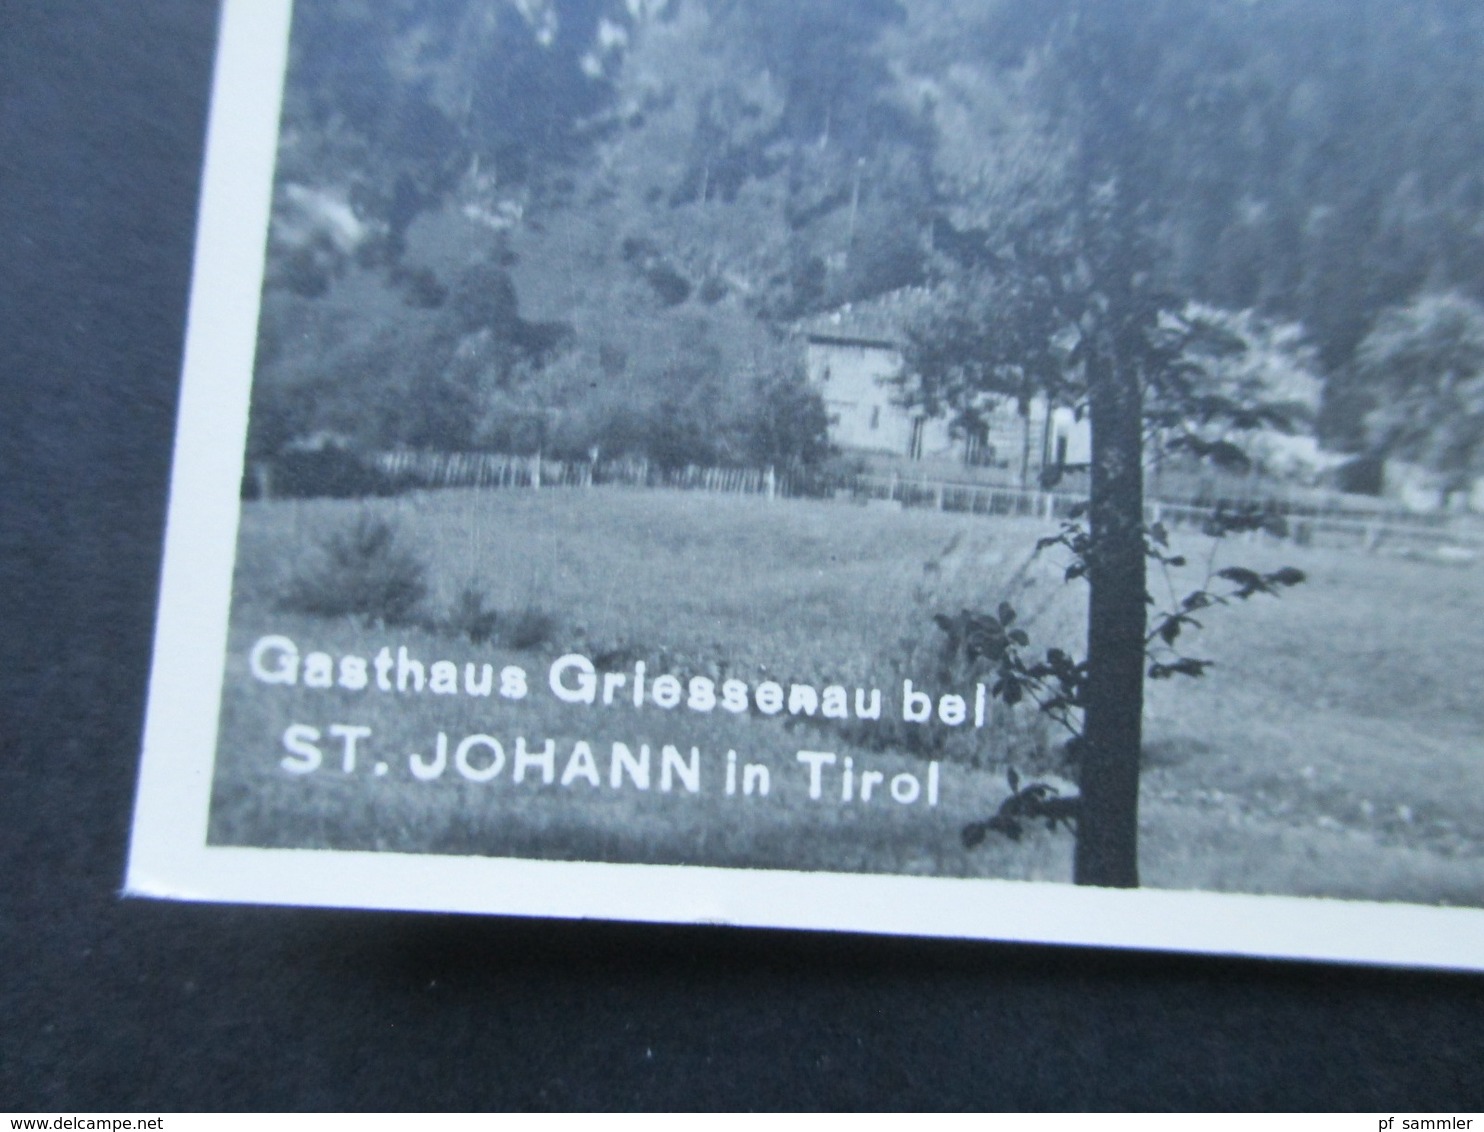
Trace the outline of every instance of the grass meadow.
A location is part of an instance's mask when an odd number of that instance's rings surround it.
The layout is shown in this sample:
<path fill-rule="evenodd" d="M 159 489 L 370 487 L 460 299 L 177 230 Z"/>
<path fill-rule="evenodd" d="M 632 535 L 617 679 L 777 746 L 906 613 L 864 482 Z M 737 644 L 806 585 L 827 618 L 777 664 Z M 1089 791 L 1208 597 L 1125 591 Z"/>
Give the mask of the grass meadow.
<path fill-rule="evenodd" d="M 783 717 L 560 703 L 545 685 L 550 661 L 568 651 L 674 674 L 881 688 L 885 716 L 899 714 L 902 676 L 930 681 L 939 634 L 931 614 L 1013 602 L 1034 644 L 1081 652 L 1086 589 L 1063 583 L 1056 554 L 1031 555 L 1045 523 L 844 503 L 601 488 L 541 491 L 443 491 L 370 502 L 266 501 L 243 506 L 210 834 L 213 843 L 1069 881 L 1071 835 L 1037 829 L 1016 843 L 995 835 L 971 851 L 959 840 L 963 824 L 990 815 L 1006 795 L 1005 765 L 1047 770 L 1055 754 L 1042 718 L 999 710 L 982 731 L 955 730 L 941 750 L 930 751 L 898 723 L 837 725 Z M 1141 873 L 1146 886 L 1484 906 L 1484 711 L 1471 649 L 1484 622 L 1484 582 L 1474 568 L 1257 540 L 1223 547 L 1222 560 L 1263 569 L 1297 565 L 1310 579 L 1282 597 L 1211 612 L 1191 652 L 1217 661 L 1204 679 L 1149 683 L 1141 808 Z M 314 569 L 317 546 L 363 511 L 387 518 L 428 569 L 423 623 L 391 627 L 282 609 L 292 579 Z M 263 684 L 249 673 L 248 652 L 265 633 L 291 638 L 301 650 L 371 658 L 384 645 L 422 659 L 521 666 L 530 678 L 526 698 L 421 695 Z M 454 741 L 477 732 L 497 737 L 512 757 L 515 737 L 555 743 L 558 775 L 577 740 L 591 742 L 602 784 L 513 782 L 510 767 L 490 782 L 471 782 L 451 770 L 432 782 L 412 777 L 408 753 L 431 757 L 438 731 Z M 439 616 L 472 587 L 505 619 L 536 616 L 548 630 L 536 644 L 479 643 L 439 626 Z M 326 730 L 334 722 L 371 728 L 352 771 L 343 769 L 339 743 L 324 740 L 325 762 L 311 774 L 287 773 L 281 736 L 294 723 Z M 827 750 L 884 776 L 871 802 L 840 800 L 837 777 L 826 776 L 823 797 L 811 800 L 796 750 Z M 613 741 L 653 747 L 656 787 L 610 786 L 608 750 Z M 657 789 L 660 745 L 700 749 L 701 790 Z M 893 802 L 884 784 L 902 773 L 925 783 L 928 756 L 939 760 L 939 805 Z M 769 769 L 768 796 L 724 793 L 726 751 Z M 1208 540 L 1176 532 L 1176 547 L 1203 561 Z"/>

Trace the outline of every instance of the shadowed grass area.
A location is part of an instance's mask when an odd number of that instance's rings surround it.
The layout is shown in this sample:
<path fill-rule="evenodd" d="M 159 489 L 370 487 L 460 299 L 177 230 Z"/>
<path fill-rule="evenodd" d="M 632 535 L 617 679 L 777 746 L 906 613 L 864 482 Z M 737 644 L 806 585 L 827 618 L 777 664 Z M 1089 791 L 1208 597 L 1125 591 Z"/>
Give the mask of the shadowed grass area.
<path fill-rule="evenodd" d="M 820 722 L 645 707 L 560 704 L 546 687 L 546 667 L 567 650 L 678 675 L 881 688 L 886 712 L 900 711 L 900 677 L 929 670 L 938 635 L 931 614 L 1012 601 L 1035 644 L 1078 652 L 1086 591 L 1061 583 L 1061 563 L 1030 553 L 1045 524 L 837 503 L 602 489 L 585 491 L 433 493 L 365 504 L 277 501 L 244 509 L 211 828 L 213 842 L 1055 880 L 1069 879 L 1071 837 L 1037 829 L 1019 844 L 995 836 L 971 852 L 959 840 L 963 824 L 991 813 L 1007 793 L 1002 768 L 1048 742 L 1042 722 L 1025 713 L 956 739 L 940 760 L 940 804 L 893 802 L 887 784 L 899 774 L 926 784 L 926 750 L 854 746 Z M 1484 606 L 1478 573 L 1427 563 L 1252 541 L 1223 548 L 1223 560 L 1263 569 L 1297 565 L 1311 580 L 1285 596 L 1212 612 L 1192 651 L 1218 663 L 1203 680 L 1150 683 L 1140 866 L 1154 886 L 1484 905 L 1484 713 L 1465 659 Z M 428 567 L 425 624 L 395 629 L 281 611 L 278 597 L 328 533 L 366 510 L 386 519 Z M 421 658 L 524 668 L 531 694 L 515 699 L 271 686 L 250 678 L 246 654 L 266 633 L 290 636 L 302 650 L 370 657 L 384 646 Z M 427 783 L 409 773 L 409 753 L 430 757 L 440 730 L 454 743 L 475 732 L 498 738 L 512 764 L 516 737 L 554 744 L 558 778 L 578 740 L 591 742 L 601 784 L 514 782 L 511 765 L 489 783 L 470 783 L 453 770 Z M 488 644 L 429 627 L 473 589 L 496 611 L 539 610 L 553 620 L 544 639 L 522 650 L 496 632 Z M 340 742 L 322 735 L 323 766 L 298 777 L 281 768 L 283 731 L 292 724 L 369 726 L 354 772 L 342 770 Z M 651 746 L 654 774 L 649 791 L 609 782 L 611 742 Z M 699 749 L 700 790 L 659 789 L 662 745 Z M 724 793 L 726 751 L 769 770 L 768 796 Z M 845 757 L 882 775 L 871 803 L 839 798 Z M 800 748 L 836 753 L 821 799 L 810 799 Z M 1176 536 L 1193 561 L 1205 558 L 1203 539 Z"/>

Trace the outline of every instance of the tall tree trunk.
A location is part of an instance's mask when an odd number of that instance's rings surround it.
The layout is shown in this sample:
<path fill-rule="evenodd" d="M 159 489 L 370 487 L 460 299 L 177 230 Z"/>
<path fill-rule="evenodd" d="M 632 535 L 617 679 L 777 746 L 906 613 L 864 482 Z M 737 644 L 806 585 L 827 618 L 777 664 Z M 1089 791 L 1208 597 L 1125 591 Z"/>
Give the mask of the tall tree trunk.
<path fill-rule="evenodd" d="M 1092 541 L 1087 560 L 1090 589 L 1087 664 L 1079 785 L 1081 794 L 1073 878 L 1079 884 L 1118 887 L 1138 886 L 1138 808 L 1147 613 L 1143 524 L 1141 359 L 1146 351 L 1146 320 L 1137 316 L 1136 289 L 1147 257 L 1140 255 L 1136 213 L 1139 201 L 1138 60 L 1126 38 L 1133 22 L 1128 0 L 1082 0 L 1073 11 L 1073 69 L 1079 84 L 1082 115 L 1078 194 L 1083 239 L 1101 298 L 1087 357 L 1088 400 L 1092 441 L 1089 521 Z"/>
<path fill-rule="evenodd" d="M 1137 832 L 1146 626 L 1146 585 L 1143 528 L 1142 451 L 1142 396 L 1139 375 L 1116 331 L 1088 358 L 1089 400 L 1092 447 L 1090 518 L 1088 664 L 1079 784 L 1082 796 L 1074 860 L 1074 881 L 1079 884 L 1119 887 L 1138 886 Z"/>

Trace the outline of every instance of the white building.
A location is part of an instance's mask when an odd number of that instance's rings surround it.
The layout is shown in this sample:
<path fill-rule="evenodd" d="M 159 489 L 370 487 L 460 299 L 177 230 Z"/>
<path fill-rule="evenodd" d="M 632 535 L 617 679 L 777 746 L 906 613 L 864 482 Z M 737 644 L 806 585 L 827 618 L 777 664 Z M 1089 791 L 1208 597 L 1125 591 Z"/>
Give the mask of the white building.
<path fill-rule="evenodd" d="M 802 325 L 808 381 L 819 391 L 828 415 L 830 441 L 843 450 L 894 455 L 909 460 L 947 460 L 978 467 L 1004 469 L 1012 479 L 1018 479 L 1024 462 L 1027 479 L 1034 481 L 1046 465 L 1086 464 L 1090 458 L 1090 434 L 1086 423 L 1069 408 L 1048 408 L 1045 398 L 1034 398 L 1023 418 L 1012 400 L 1003 400 L 989 409 L 984 426 L 975 433 L 902 405 L 903 326 L 927 300 L 927 290 L 909 287 L 866 303 L 848 305 Z"/>

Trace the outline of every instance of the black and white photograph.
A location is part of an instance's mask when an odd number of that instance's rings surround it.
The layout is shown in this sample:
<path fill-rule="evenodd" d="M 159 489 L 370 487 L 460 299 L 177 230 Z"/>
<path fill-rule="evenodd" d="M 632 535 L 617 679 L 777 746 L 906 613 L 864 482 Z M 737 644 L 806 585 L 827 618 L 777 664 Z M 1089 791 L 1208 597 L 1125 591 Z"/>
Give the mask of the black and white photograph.
<path fill-rule="evenodd" d="M 1484 9 L 1429 0 L 1149 0 L 388 0 L 226 4 L 211 121 L 130 891 L 153 896 L 854 929 L 1484 967 L 1484 711 L 1475 659 L 1484 629 Z"/>

